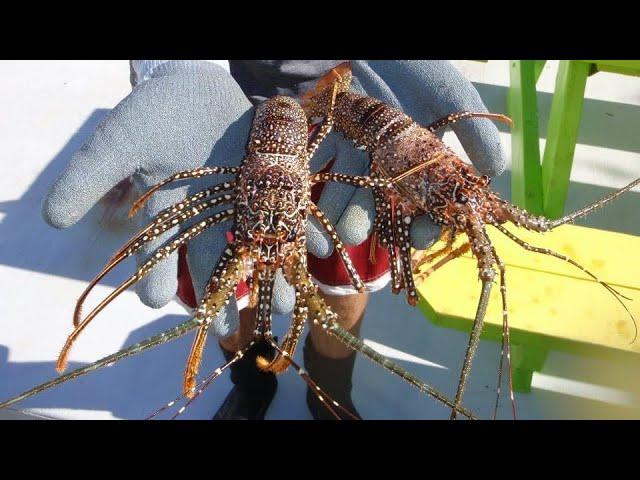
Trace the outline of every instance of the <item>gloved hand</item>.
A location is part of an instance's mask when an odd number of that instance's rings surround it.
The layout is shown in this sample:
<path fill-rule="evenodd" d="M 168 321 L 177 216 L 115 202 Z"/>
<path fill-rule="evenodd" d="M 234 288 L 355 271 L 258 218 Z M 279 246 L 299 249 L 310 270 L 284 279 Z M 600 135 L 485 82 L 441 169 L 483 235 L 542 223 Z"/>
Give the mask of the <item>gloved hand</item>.
<path fill-rule="evenodd" d="M 436 120 L 449 114 L 465 110 L 472 111 L 487 111 L 476 89 L 449 61 L 351 61 L 354 78 L 351 91 L 371 96 L 400 109 L 421 125 L 426 126 Z M 374 200 L 371 190 L 335 183 L 327 183 L 318 203 L 319 207 L 336 227 L 336 231 L 345 244 L 354 245 L 362 243 L 372 231 L 375 214 Z M 505 158 L 501 147 L 497 126 L 489 119 L 471 119 L 457 122 L 452 127 L 469 157 L 480 173 L 493 177 L 502 173 L 505 167 Z M 338 132 L 334 132 L 327 139 L 312 159 L 312 171 L 317 171 L 335 155 L 336 159 L 331 171 L 352 175 L 367 175 L 369 170 L 369 158 L 366 152 L 357 149 Z M 414 219 L 411 231 L 412 245 L 418 249 L 426 249 L 438 239 L 441 230 L 425 214 Z M 333 248 L 330 238 L 313 218 L 307 229 L 308 250 L 318 257 L 325 258 L 332 254 Z"/>
<path fill-rule="evenodd" d="M 43 215 L 47 222 L 56 228 L 65 228 L 77 222 L 101 197 L 122 180 L 132 175 L 141 192 L 178 171 L 206 165 L 236 166 L 243 158 L 253 115 L 252 106 L 234 79 L 222 67 L 206 62 L 169 62 L 156 68 L 149 79 L 140 84 L 106 116 L 83 147 L 73 155 L 67 169 L 54 184 L 44 202 Z M 211 229 L 189 243 L 188 259 L 196 295 L 201 295 L 226 243 L 225 232 L 231 229 L 231 220 Z M 157 265 L 135 288 L 143 304 L 156 308 L 163 306 L 174 297 L 177 287 L 177 252 Z M 194 192 L 211 185 L 230 180 L 229 176 L 213 175 L 194 181 L 177 182 L 155 193 L 145 207 L 145 223 L 162 209 Z M 236 330 L 238 315 L 234 297 L 227 310 L 214 321 L 212 332 L 224 337 Z M 146 247 L 137 257 L 138 264 L 144 261 L 150 253 L 178 231 L 174 228 Z"/>

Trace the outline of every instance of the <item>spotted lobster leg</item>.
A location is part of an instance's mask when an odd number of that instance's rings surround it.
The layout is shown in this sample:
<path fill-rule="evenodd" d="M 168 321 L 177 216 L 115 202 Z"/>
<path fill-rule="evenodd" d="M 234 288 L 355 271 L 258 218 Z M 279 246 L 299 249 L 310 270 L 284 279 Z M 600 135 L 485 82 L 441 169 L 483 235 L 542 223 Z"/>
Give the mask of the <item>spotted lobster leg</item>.
<path fill-rule="evenodd" d="M 329 235 L 336 250 L 340 256 L 349 276 L 351 282 L 356 290 L 360 293 L 365 292 L 365 286 L 361 279 L 346 250 L 344 245 L 338 236 L 330 222 L 314 203 L 310 202 L 309 207 L 310 212 L 320 223 Z"/>
<path fill-rule="evenodd" d="M 334 125 L 334 119 L 333 114 L 335 106 L 336 95 L 339 87 L 334 83 L 332 90 L 327 113 L 324 122 L 315 138 L 307 148 L 307 152 L 308 158 L 314 157 L 313 156 L 320 145 L 331 131 Z"/>
<path fill-rule="evenodd" d="M 243 262 L 243 250 L 231 244 L 223 253 L 206 287 L 205 293 L 197 310 L 196 317 L 203 320 L 202 326 L 198 329 L 188 357 L 184 375 L 183 392 L 187 397 L 192 397 L 195 391 L 196 379 L 199 369 L 210 325 L 224 307 L 229 303 L 229 299 L 234 293 L 241 276 L 241 266 Z"/>
<path fill-rule="evenodd" d="M 503 367 L 506 359 L 508 378 L 509 393 L 512 409 L 512 414 L 514 421 L 516 418 L 516 407 L 513 389 L 510 335 L 508 321 L 507 290 L 506 283 L 506 266 L 498 256 L 496 250 L 492 246 L 492 252 L 496 260 L 500 275 L 500 289 L 502 304 L 502 316 L 503 324 L 501 350 L 496 392 L 496 401 L 494 409 L 493 419 L 496 420 L 498 410 L 502 384 Z"/>
<path fill-rule="evenodd" d="M 358 420 L 358 418 L 332 398 L 318 385 L 313 380 L 309 375 L 307 371 L 295 362 L 291 357 L 288 352 L 282 349 L 275 341 L 272 337 L 267 337 L 267 339 L 285 361 L 289 363 L 322 403 L 336 419 L 340 420 L 341 418 L 337 413 L 334 408 L 335 407 L 348 415 L 352 420 Z"/>
<path fill-rule="evenodd" d="M 139 267 L 135 274 L 121 284 L 109 295 L 96 306 L 78 325 L 69 336 L 60 354 L 56 364 L 56 368 L 59 373 L 62 373 L 66 367 L 67 359 L 70 349 L 78 336 L 97 315 L 103 309 L 125 290 L 148 274 L 155 265 L 161 261 L 167 258 L 180 247 L 209 228 L 232 217 L 234 213 L 234 209 L 229 209 L 208 217 L 182 233 L 178 235 L 154 252 L 143 265 Z"/>
<path fill-rule="evenodd" d="M 383 189 L 374 188 L 374 199 L 376 203 L 376 225 L 374 225 L 374 234 L 379 235 L 380 244 L 386 247 L 389 258 L 392 292 L 397 295 L 401 290 L 403 286 L 403 278 L 398 259 L 393 224 L 393 212 L 394 210 L 393 203 L 385 194 Z M 374 243 L 372 240 L 372 251 L 375 247 Z"/>
<path fill-rule="evenodd" d="M 240 169 L 239 167 L 221 167 L 215 166 L 213 167 L 202 167 L 190 170 L 180 171 L 165 179 L 155 185 L 148 190 L 139 198 L 135 201 L 129 212 L 129 217 L 134 216 L 139 209 L 143 207 L 151 196 L 158 190 L 164 186 L 175 181 L 190 179 L 197 179 L 206 176 L 217 174 L 235 174 L 239 173 Z"/>
<path fill-rule="evenodd" d="M 418 273 L 418 282 L 423 282 L 427 277 L 450 261 L 456 259 L 471 249 L 470 243 L 466 243 L 455 249 L 452 249 L 448 246 L 420 260 L 422 261 L 414 267 L 414 273 Z M 436 263 L 428 268 L 425 272 L 419 272 L 419 270 L 423 264 L 429 262 L 430 260 L 438 257 L 446 253 L 446 255 Z"/>
<path fill-rule="evenodd" d="M 167 231 L 206 211 L 234 200 L 234 196 L 230 194 L 225 194 L 206 200 L 197 203 L 190 208 L 186 208 L 191 204 L 190 200 L 213 190 L 217 187 L 213 188 L 201 191 L 183 202 L 179 202 L 158 214 L 152 222 L 144 228 L 130 240 L 116 253 L 99 274 L 94 277 L 82 293 L 76 303 L 73 319 L 73 323 L 76 328 L 79 324 L 82 314 L 82 308 L 86 299 L 95 286 L 111 271 L 120 263 L 138 251 L 146 244 L 154 240 Z"/>
<path fill-rule="evenodd" d="M 393 223 L 395 244 L 393 248 L 399 248 L 399 256 L 398 258 L 404 286 L 406 290 L 407 298 L 408 303 L 412 306 L 416 305 L 418 301 L 417 291 L 413 277 L 413 271 L 411 261 L 411 247 L 410 230 L 414 217 L 408 214 L 405 214 L 401 206 L 397 206 L 394 215 L 394 221 Z"/>

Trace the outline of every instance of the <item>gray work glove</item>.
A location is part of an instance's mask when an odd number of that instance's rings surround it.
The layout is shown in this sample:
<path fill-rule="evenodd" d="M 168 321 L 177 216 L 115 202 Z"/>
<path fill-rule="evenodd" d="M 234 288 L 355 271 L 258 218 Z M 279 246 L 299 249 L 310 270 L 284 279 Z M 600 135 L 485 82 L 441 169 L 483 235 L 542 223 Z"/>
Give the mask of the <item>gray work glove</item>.
<path fill-rule="evenodd" d="M 351 61 L 354 78 L 352 90 L 379 99 L 401 110 L 423 126 L 449 114 L 465 110 L 472 111 L 487 111 L 476 89 L 449 61 L 393 61 Z M 375 215 L 374 199 L 371 190 L 334 183 L 327 183 L 317 205 L 336 227 L 336 232 L 347 245 L 359 245 L 371 234 Z M 493 177 L 502 173 L 505 167 L 505 158 L 501 147 L 497 126 L 489 119 L 471 119 L 458 122 L 452 127 L 469 157 L 480 173 Z M 312 171 L 316 171 L 335 155 L 336 161 L 331 171 L 352 175 L 367 175 L 369 170 L 369 158 L 366 152 L 354 149 L 353 143 L 344 139 L 341 133 L 334 132 L 329 136 L 312 161 Z M 411 238 L 414 248 L 425 249 L 437 240 L 441 231 L 425 214 L 414 219 L 411 231 Z M 330 238 L 313 218 L 307 230 L 309 252 L 324 259 L 332 254 L 333 248 Z"/>
<path fill-rule="evenodd" d="M 47 222 L 56 228 L 66 228 L 78 221 L 101 197 L 122 180 L 132 175 L 141 192 L 176 172 L 205 165 L 237 166 L 243 158 L 253 115 L 251 104 L 231 75 L 219 66 L 205 62 L 171 62 L 155 68 L 149 79 L 141 83 L 105 117 L 85 145 L 73 155 L 67 169 L 54 184 L 44 202 L 43 215 Z M 188 246 L 189 267 L 198 300 L 227 242 L 225 232 L 232 229 L 232 221 L 227 221 L 196 238 Z M 177 287 L 177 252 L 155 267 L 135 288 L 143 304 L 156 308 L 162 307 L 174 297 Z M 230 180 L 229 176 L 213 175 L 194 181 L 175 182 L 154 194 L 144 209 L 145 223 L 163 208 L 206 186 Z M 222 312 L 214 322 L 212 330 L 217 336 L 226 336 L 236 329 L 238 322 L 237 307 L 233 298 L 226 312 Z M 177 227 L 147 246 L 136 258 L 140 264 L 156 248 L 177 232 Z"/>

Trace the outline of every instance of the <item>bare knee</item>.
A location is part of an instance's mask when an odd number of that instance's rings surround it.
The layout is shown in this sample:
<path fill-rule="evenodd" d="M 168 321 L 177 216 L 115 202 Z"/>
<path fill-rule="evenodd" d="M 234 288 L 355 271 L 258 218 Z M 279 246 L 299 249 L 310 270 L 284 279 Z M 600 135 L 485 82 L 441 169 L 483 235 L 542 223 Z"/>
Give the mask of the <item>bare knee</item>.
<path fill-rule="evenodd" d="M 364 292 L 351 295 L 341 296 L 332 295 L 321 293 L 321 295 L 333 312 L 337 314 L 337 323 L 354 335 L 358 336 L 368 301 L 368 293 Z M 310 334 L 314 346 L 319 353 L 331 358 L 343 358 L 351 354 L 353 351 L 336 339 L 330 336 L 319 325 L 312 325 Z"/>
<path fill-rule="evenodd" d="M 254 332 L 256 323 L 256 309 L 247 307 L 240 311 L 239 314 L 240 320 L 238 329 L 232 334 L 224 338 L 219 340 L 220 345 L 226 350 L 232 352 L 239 350 L 248 344 L 254 336 Z"/>

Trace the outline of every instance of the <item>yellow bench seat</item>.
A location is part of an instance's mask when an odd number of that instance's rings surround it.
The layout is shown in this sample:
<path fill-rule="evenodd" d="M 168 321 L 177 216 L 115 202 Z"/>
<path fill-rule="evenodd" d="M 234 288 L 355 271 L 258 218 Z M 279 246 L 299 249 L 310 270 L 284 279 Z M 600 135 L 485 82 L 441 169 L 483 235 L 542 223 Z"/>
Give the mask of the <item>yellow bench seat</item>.
<path fill-rule="evenodd" d="M 519 391 L 530 391 L 532 373 L 541 369 L 550 349 L 593 356 L 620 357 L 640 354 L 640 341 L 634 341 L 635 327 L 626 311 L 606 289 L 577 268 L 557 258 L 527 251 L 492 227 L 486 227 L 497 253 L 506 264 L 507 297 L 514 366 L 514 388 Z M 623 300 L 636 319 L 640 319 L 640 237 L 572 225 L 566 225 L 544 234 L 530 232 L 510 226 L 509 230 L 532 245 L 550 249 L 574 259 L 633 301 Z M 470 331 L 477 306 L 480 290 L 476 260 L 469 253 L 436 271 L 417 287 L 420 297 L 419 306 L 427 318 L 438 325 L 461 330 Z M 491 299 L 485 320 L 483 338 L 500 341 L 502 333 L 502 307 L 498 285 L 492 290 Z M 433 247 L 433 251 L 443 246 L 440 242 Z"/>

